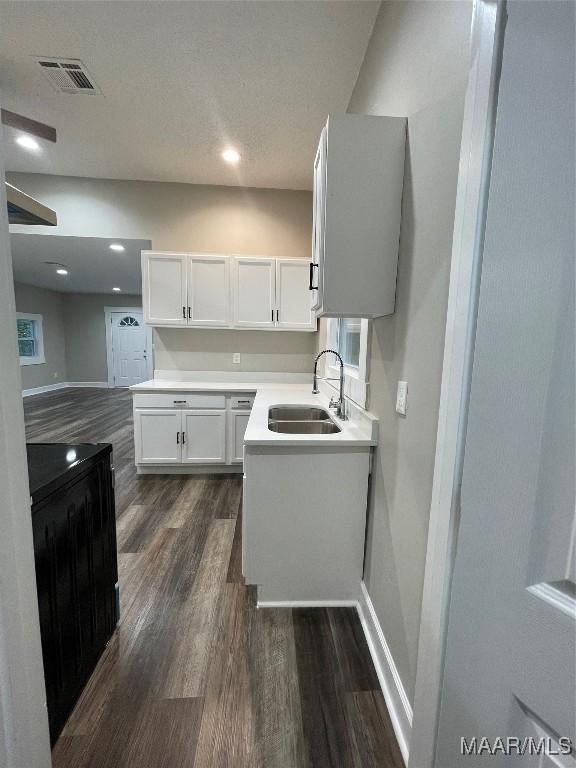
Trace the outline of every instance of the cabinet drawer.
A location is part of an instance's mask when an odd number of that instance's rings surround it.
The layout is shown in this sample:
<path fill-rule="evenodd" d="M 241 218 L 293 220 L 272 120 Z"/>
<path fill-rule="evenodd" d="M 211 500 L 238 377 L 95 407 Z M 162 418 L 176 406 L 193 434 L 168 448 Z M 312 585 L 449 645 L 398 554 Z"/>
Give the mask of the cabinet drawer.
<path fill-rule="evenodd" d="M 230 399 L 230 405 L 231 409 L 238 410 L 250 410 L 252 407 L 254 399 L 254 394 L 248 394 L 246 395 L 239 394 L 235 395 L 232 395 Z"/>
<path fill-rule="evenodd" d="M 188 392 L 176 392 L 172 393 L 136 393 L 134 396 L 134 407 L 139 408 L 199 408 L 222 409 L 226 408 L 226 399 L 225 394 L 220 394 L 197 392 L 192 393 Z"/>

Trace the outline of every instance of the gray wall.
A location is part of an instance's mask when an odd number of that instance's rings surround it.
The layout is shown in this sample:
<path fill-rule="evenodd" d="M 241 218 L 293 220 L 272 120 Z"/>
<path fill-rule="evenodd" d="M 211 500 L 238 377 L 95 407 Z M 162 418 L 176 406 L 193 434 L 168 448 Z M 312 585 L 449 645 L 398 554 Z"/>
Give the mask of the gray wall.
<path fill-rule="evenodd" d="M 27 312 L 41 314 L 43 318 L 44 351 L 46 362 L 42 364 L 21 366 L 22 388 L 29 389 L 63 382 L 68 380 L 67 370 L 64 309 L 62 294 L 33 286 L 15 283 L 15 289 L 16 311 L 21 312 Z"/>
<path fill-rule="evenodd" d="M 43 315 L 43 326 L 46 363 L 21 367 L 23 390 L 63 382 L 108 382 L 106 355 L 105 323 L 104 308 L 110 306 L 142 307 L 141 296 L 96 294 L 72 294 L 56 292 L 15 282 L 16 311 L 36 313 Z"/>
<path fill-rule="evenodd" d="M 375 459 L 368 523 L 365 581 L 409 699 L 413 701 L 421 604 L 435 448 L 448 285 L 464 94 L 468 69 L 468 43 L 471 18 L 471 2 L 412 2 L 408 0 L 382 5 L 348 110 L 352 112 L 409 117 L 396 308 L 394 315 L 373 322 L 369 408 L 380 418 L 380 442 Z M 404 419 L 395 413 L 397 380 L 409 381 L 408 414 Z"/>
<path fill-rule="evenodd" d="M 63 303 L 66 332 L 66 356 L 68 375 L 68 380 L 72 382 L 107 382 L 108 378 L 106 355 L 106 343 L 104 307 L 111 306 L 142 307 L 141 296 L 97 294 L 63 294 Z"/>
<path fill-rule="evenodd" d="M 311 193 L 304 191 L 272 190 L 165 183 L 108 180 L 10 173 L 10 182 L 57 210 L 59 226 L 53 228 L 12 226 L 10 231 L 60 235 L 150 239 L 156 250 L 197 251 L 292 257 L 309 257 L 311 250 Z M 313 362 L 314 334 L 269 333 L 248 331 L 190 330 L 180 331 L 162 329 L 154 331 L 155 368 L 197 369 L 226 368 L 231 364 L 231 351 L 242 352 L 242 364 L 234 370 L 254 370 L 254 364 L 261 369 L 283 371 L 310 370 Z"/>

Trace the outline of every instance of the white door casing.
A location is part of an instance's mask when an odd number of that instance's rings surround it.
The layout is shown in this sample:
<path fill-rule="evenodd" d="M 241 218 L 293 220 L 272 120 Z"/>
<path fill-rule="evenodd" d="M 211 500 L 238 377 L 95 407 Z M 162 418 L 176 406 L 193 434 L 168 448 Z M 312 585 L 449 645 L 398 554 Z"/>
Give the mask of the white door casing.
<path fill-rule="evenodd" d="M 474 359 L 461 493 L 461 516 L 451 596 L 442 697 L 435 766 L 442 768 L 521 765 L 530 768 L 575 768 L 575 755 L 561 752 L 576 741 L 576 615 L 575 410 L 574 237 L 575 185 L 573 157 L 574 115 L 574 4 L 509 1 L 507 9 L 488 208 L 486 220 Z M 534 739 L 546 754 L 510 753 L 509 739 Z M 462 754 L 462 740 L 483 739 L 498 752 Z"/>
<path fill-rule="evenodd" d="M 226 410 L 215 410 L 200 409 L 182 411 L 182 464 L 226 464 Z"/>
<path fill-rule="evenodd" d="M 234 285 L 234 326 L 257 329 L 266 328 L 275 328 L 275 259 L 243 257 L 233 257 Z"/>
<path fill-rule="evenodd" d="M 312 310 L 312 296 L 308 286 L 310 262 L 306 260 L 296 259 L 276 259 L 276 296 L 277 316 L 276 321 L 277 327 L 289 330 L 303 330 L 315 327 L 315 319 Z"/>
<path fill-rule="evenodd" d="M 478 297 L 481 274 L 483 224 L 485 216 L 492 151 L 494 117 L 496 108 L 501 40 L 504 18 L 503 7 L 499 0 L 474 0 L 470 56 L 471 64 L 465 101 L 452 249 L 441 389 L 422 605 L 413 711 L 413 723 L 409 741 L 409 768 L 433 768 L 444 660 L 444 652 L 455 543 L 457 536 L 462 468 Z"/>
<path fill-rule="evenodd" d="M 188 259 L 188 325 L 197 326 L 218 326 L 229 327 L 231 320 L 230 306 L 231 302 L 230 289 L 230 258 L 226 256 L 192 254 Z"/>
<path fill-rule="evenodd" d="M 148 251 L 142 251 L 142 279 L 143 291 L 142 295 L 145 322 L 155 325 L 187 325 L 187 316 L 188 312 L 187 295 L 188 254 L 179 253 L 160 253 Z"/>
<path fill-rule="evenodd" d="M 144 381 L 150 377 L 148 359 L 150 355 L 149 344 L 149 332 L 143 321 L 143 311 L 135 309 L 127 311 L 114 311 L 110 313 L 112 344 L 111 350 L 113 386 L 118 387 L 128 387 Z"/>

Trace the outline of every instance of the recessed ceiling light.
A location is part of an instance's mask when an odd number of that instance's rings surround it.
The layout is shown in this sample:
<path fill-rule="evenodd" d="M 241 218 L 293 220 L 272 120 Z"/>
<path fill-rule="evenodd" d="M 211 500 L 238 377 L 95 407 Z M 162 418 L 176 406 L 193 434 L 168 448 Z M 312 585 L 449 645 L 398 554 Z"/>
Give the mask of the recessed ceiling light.
<path fill-rule="evenodd" d="M 121 288 L 119 287 L 113 287 L 112 291 L 113 290 L 115 292 L 120 292 L 121 290 Z"/>
<path fill-rule="evenodd" d="M 20 146 L 24 148 L 32 151 L 36 151 L 40 149 L 40 145 L 35 139 L 27 135 L 23 135 L 16 138 L 16 143 Z"/>
<path fill-rule="evenodd" d="M 64 276 L 69 274 L 69 272 L 67 269 L 63 268 L 58 268 L 56 271 L 58 275 L 62 275 Z"/>
<path fill-rule="evenodd" d="M 125 250 L 125 247 L 121 244 L 117 243 L 113 243 L 111 244 L 110 244 L 109 248 L 114 251 L 121 252 Z"/>
<path fill-rule="evenodd" d="M 226 162 L 234 164 L 239 162 L 241 157 L 238 151 L 232 148 L 228 148 L 222 152 L 222 157 Z"/>

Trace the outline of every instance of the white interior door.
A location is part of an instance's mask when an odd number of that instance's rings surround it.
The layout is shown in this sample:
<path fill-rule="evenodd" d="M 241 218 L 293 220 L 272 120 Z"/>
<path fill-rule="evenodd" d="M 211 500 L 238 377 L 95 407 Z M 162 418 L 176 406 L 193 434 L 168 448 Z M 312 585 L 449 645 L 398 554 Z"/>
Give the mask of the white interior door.
<path fill-rule="evenodd" d="M 231 321 L 230 304 L 230 258 L 226 256 L 202 255 L 195 254 L 189 256 L 188 267 L 188 324 L 200 326 L 229 326 Z"/>
<path fill-rule="evenodd" d="M 187 255 L 179 253 L 168 253 L 142 252 L 143 303 L 145 322 L 154 325 L 187 325 Z"/>
<path fill-rule="evenodd" d="M 128 387 L 148 379 L 148 360 L 150 353 L 148 346 L 149 335 L 143 320 L 143 311 L 135 310 L 116 312 L 111 313 L 113 383 L 115 387 Z"/>
<path fill-rule="evenodd" d="M 574 232 L 575 190 L 573 154 L 574 120 L 574 3 L 508 1 L 482 262 L 482 274 L 461 494 L 461 515 L 451 597 L 436 759 L 436 768 L 525 766 L 529 768 L 575 768 L 576 760 L 567 740 L 576 743 L 576 671 L 575 359 Z"/>
<path fill-rule="evenodd" d="M 183 463 L 214 464 L 226 463 L 226 410 L 202 410 L 182 410 L 182 426 L 183 436 L 182 459 Z"/>
<path fill-rule="evenodd" d="M 277 311 L 277 327 L 286 329 L 301 330 L 312 329 L 316 326 L 312 309 L 312 293 L 309 289 L 309 277 L 310 261 L 303 259 L 277 259 L 276 264 L 276 289 Z"/>
<path fill-rule="evenodd" d="M 135 459 L 137 464 L 176 464 L 181 462 L 182 456 L 182 414 L 179 410 L 144 409 L 135 411 L 134 416 L 135 440 Z"/>
<path fill-rule="evenodd" d="M 240 257 L 234 257 L 234 324 L 239 327 L 254 328 L 273 328 L 275 324 L 275 259 Z"/>

